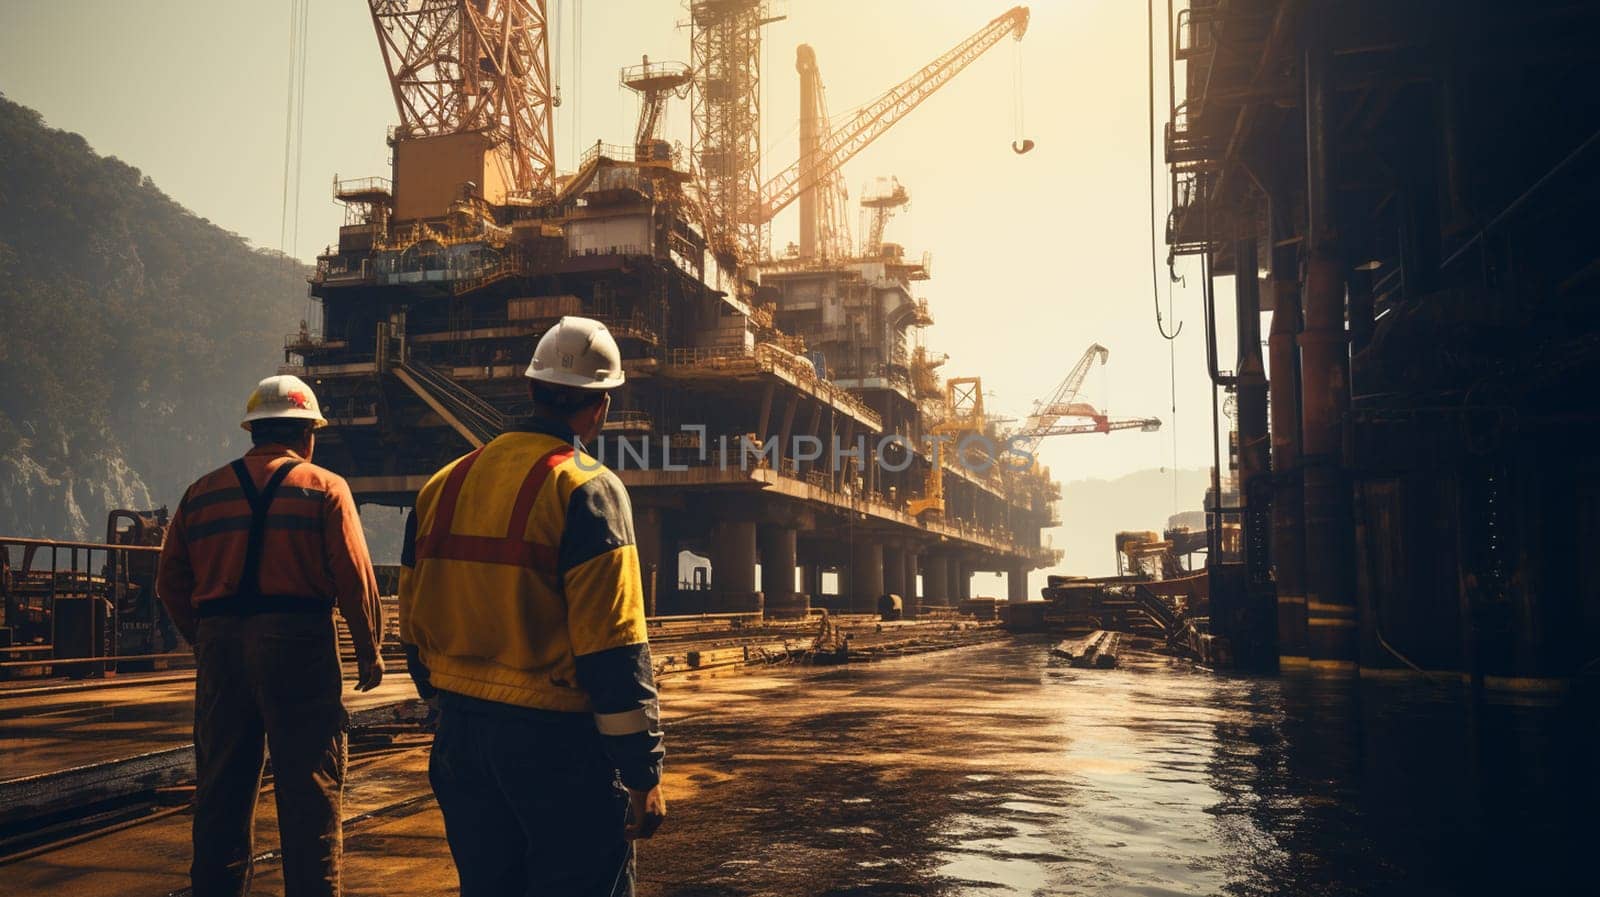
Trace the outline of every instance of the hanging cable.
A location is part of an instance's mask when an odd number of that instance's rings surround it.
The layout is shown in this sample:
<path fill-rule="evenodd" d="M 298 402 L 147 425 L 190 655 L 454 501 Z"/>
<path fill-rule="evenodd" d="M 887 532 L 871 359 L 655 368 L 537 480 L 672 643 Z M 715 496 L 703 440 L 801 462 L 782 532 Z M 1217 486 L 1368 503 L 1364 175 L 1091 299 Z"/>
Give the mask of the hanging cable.
<path fill-rule="evenodd" d="M 1173 491 L 1172 514 L 1176 515 L 1179 511 L 1179 500 L 1178 453 L 1179 449 L 1178 426 L 1178 411 L 1176 391 L 1176 379 L 1175 340 L 1168 340 L 1169 350 L 1169 379 L 1172 446 L 1172 487 Z M 1168 281 L 1168 314 L 1170 318 L 1172 306 L 1172 280 Z"/>
<path fill-rule="evenodd" d="M 286 92 L 286 106 L 284 132 L 284 158 L 282 180 L 279 251 L 284 252 L 287 247 L 290 169 L 291 165 L 294 114 L 295 82 L 297 67 L 297 41 L 300 0 L 291 0 L 288 28 L 288 56 Z"/>
<path fill-rule="evenodd" d="M 560 30 L 563 23 L 561 11 L 561 0 L 551 0 L 549 13 L 545 21 L 545 33 L 550 49 L 551 102 L 552 106 L 558 108 L 562 105 L 560 54 L 562 42 Z"/>
<path fill-rule="evenodd" d="M 310 0 L 302 0 L 301 5 L 298 40 L 299 48 L 298 83 L 295 101 L 296 106 L 295 141 L 295 157 L 293 181 L 293 210 L 291 230 L 291 255 L 298 256 L 298 232 L 300 220 L 301 179 L 304 144 L 305 93 L 307 80 L 308 40 L 308 27 Z"/>
<path fill-rule="evenodd" d="M 1159 334 L 1168 341 L 1175 340 L 1182 330 L 1182 321 L 1170 335 L 1166 329 L 1160 305 L 1158 270 L 1158 261 L 1155 160 L 1156 130 L 1155 124 L 1154 25 L 1155 0 L 1147 0 L 1147 59 L 1148 109 L 1147 116 L 1149 131 L 1147 143 L 1148 156 L 1147 179 L 1149 190 L 1149 227 L 1152 299 Z"/>
<path fill-rule="evenodd" d="M 1014 130 L 1013 151 L 1019 155 L 1028 153 L 1034 148 L 1035 142 L 1024 137 L 1024 110 L 1022 42 L 1019 36 L 1015 41 L 1013 91 L 1014 101 L 1013 108 Z"/>
<path fill-rule="evenodd" d="M 1175 121 L 1177 108 L 1175 71 L 1176 47 L 1174 0 L 1167 0 L 1166 22 L 1168 77 L 1169 122 Z M 1179 275 L 1176 269 L 1175 253 L 1169 248 L 1166 262 L 1169 273 L 1168 306 L 1167 317 L 1172 318 L 1171 283 L 1179 283 L 1186 287 L 1186 276 Z M 1172 180 L 1172 188 L 1167 195 L 1167 220 L 1170 220 L 1173 209 L 1173 201 L 1177 183 L 1175 175 Z"/>
<path fill-rule="evenodd" d="M 581 115 L 582 103 L 583 68 L 583 0 L 573 0 L 573 35 L 571 47 L 571 54 L 573 61 L 572 85 L 573 101 L 572 154 L 575 170 L 578 164 L 578 148 L 582 139 Z"/>

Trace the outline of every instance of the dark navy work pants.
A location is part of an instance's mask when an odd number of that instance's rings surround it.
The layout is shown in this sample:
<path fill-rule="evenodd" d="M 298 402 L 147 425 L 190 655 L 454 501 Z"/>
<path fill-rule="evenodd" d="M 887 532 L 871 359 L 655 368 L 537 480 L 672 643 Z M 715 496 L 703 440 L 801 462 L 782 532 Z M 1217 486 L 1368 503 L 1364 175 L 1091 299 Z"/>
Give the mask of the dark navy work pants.
<path fill-rule="evenodd" d="M 462 897 L 630 897 L 633 893 L 633 851 L 623 832 L 629 801 L 588 714 L 544 713 L 482 702 L 443 692 L 442 709 L 430 763 L 430 779 L 444 816 L 448 842 L 459 874 Z"/>

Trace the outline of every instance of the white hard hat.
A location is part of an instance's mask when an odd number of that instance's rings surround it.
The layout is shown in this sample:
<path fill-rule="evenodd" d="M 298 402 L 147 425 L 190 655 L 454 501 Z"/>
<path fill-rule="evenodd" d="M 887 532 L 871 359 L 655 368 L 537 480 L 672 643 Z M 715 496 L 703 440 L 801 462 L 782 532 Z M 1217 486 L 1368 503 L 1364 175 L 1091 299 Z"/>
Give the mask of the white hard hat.
<path fill-rule="evenodd" d="M 313 429 L 325 426 L 328 422 L 322 415 L 317 397 L 308 385 L 298 377 L 291 375 L 276 375 L 261 380 L 247 402 L 246 413 L 241 423 L 243 429 L 250 430 L 253 421 L 275 419 L 294 419 L 313 421 Z"/>
<path fill-rule="evenodd" d="M 564 316 L 539 341 L 524 375 L 531 380 L 581 389 L 606 390 L 621 386 L 625 381 L 620 350 L 615 340 L 601 322 L 584 317 Z"/>

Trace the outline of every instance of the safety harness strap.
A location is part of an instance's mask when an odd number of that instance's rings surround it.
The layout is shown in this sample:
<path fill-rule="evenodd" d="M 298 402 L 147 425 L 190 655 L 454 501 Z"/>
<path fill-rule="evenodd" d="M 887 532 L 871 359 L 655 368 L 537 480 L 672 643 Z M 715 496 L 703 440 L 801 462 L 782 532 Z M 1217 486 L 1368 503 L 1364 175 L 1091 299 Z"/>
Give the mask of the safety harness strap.
<path fill-rule="evenodd" d="M 245 461 L 241 459 L 232 463 L 232 468 L 252 512 L 244 566 L 235 596 L 243 605 L 261 599 L 260 567 L 269 509 L 280 486 L 290 471 L 301 462 L 289 460 L 279 465 L 258 493 Z"/>

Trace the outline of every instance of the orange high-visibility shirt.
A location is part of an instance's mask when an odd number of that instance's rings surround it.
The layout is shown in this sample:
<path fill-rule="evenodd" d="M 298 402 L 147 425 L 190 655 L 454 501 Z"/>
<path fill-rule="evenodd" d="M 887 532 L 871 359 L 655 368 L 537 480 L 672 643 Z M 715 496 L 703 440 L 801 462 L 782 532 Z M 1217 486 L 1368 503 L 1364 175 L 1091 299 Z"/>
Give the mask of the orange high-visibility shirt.
<path fill-rule="evenodd" d="M 286 446 L 271 445 L 254 448 L 243 459 L 257 490 L 262 488 L 281 464 L 298 461 L 279 487 L 266 517 L 260 565 L 260 593 L 267 607 L 274 596 L 327 600 L 330 609 L 336 605 L 347 621 L 358 657 L 376 657 L 383 629 L 378 587 L 355 503 L 345 479 L 303 460 Z M 180 630 L 192 641 L 200 608 L 208 602 L 231 597 L 240 591 L 253 511 L 231 466 L 224 466 L 200 478 L 188 489 L 168 529 L 161 555 L 157 583 L 157 593 Z"/>

